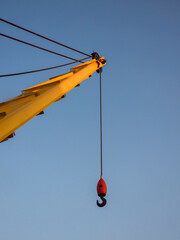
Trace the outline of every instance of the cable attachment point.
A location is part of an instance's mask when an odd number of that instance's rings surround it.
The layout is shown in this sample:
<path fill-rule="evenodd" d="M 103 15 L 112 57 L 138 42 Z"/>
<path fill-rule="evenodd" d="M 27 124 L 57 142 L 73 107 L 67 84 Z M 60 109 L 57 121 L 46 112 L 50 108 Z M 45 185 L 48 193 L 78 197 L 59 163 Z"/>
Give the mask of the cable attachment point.
<path fill-rule="evenodd" d="M 102 73 L 102 68 L 103 67 L 99 68 L 96 72 L 98 73 Z"/>
<path fill-rule="evenodd" d="M 98 68 L 100 65 L 100 63 L 105 64 L 106 62 L 106 60 L 101 58 L 100 57 L 98 53 L 96 52 L 94 52 L 91 54 L 92 58 L 92 59 L 96 59 L 98 64 Z M 102 73 L 102 68 L 103 67 L 99 68 L 96 72 L 98 73 Z"/>
<path fill-rule="evenodd" d="M 96 52 L 94 52 L 90 55 L 92 55 L 92 59 L 94 59 L 99 60 L 100 58 L 99 54 Z M 100 73 L 102 72 L 102 68 L 99 69 L 95 72 Z M 100 64 L 98 60 L 97 62 L 98 64 L 98 68 L 100 65 Z"/>
<path fill-rule="evenodd" d="M 92 58 L 93 59 L 94 59 L 98 60 L 100 57 L 98 53 L 96 52 L 94 52 L 91 54 Z"/>

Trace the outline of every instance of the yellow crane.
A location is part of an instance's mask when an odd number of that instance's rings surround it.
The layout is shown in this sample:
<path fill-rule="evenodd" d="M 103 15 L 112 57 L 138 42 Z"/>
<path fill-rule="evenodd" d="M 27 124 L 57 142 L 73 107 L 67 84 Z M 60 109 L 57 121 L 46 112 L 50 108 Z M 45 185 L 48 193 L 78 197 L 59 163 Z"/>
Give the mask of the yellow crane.
<path fill-rule="evenodd" d="M 84 80 L 92 76 L 93 73 L 104 66 L 107 63 L 103 56 L 99 58 L 93 59 L 84 63 L 72 68 L 68 73 L 58 76 L 52 78 L 47 81 L 32 87 L 22 90 L 22 94 L 14 98 L 0 104 L 0 143 L 7 140 L 15 135 L 15 131 L 31 119 L 37 115 L 43 113 L 43 110 L 48 107 L 52 103 L 62 99 L 65 95 L 69 91 L 80 84 Z"/>

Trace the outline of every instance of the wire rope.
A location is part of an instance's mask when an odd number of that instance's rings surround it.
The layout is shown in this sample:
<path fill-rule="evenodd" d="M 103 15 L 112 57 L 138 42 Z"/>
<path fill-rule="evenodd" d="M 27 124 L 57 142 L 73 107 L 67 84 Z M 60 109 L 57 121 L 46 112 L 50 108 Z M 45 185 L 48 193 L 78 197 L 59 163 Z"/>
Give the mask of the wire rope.
<path fill-rule="evenodd" d="M 103 159 L 102 144 L 102 86 L 101 75 L 102 69 L 99 69 L 100 79 L 100 156 L 101 172 L 101 178 L 103 174 Z"/>
<path fill-rule="evenodd" d="M 82 64 L 82 61 L 80 60 L 75 59 L 59 53 L 52 51 L 48 49 L 44 48 L 41 47 L 27 42 L 16 38 L 12 37 L 8 35 L 6 35 L 2 33 L 0 33 L 0 37 L 1 36 L 17 41 L 30 46 L 43 50 L 47 52 L 49 52 L 56 55 L 66 58 L 73 60 L 77 62 L 81 62 Z"/>
<path fill-rule="evenodd" d="M 40 37 L 52 42 L 56 44 L 60 45 L 64 47 L 72 50 L 85 55 L 90 57 L 92 56 L 83 52 L 68 46 L 64 44 L 58 42 L 54 40 L 39 34 L 27 29 L 22 27 L 18 25 L 8 21 L 4 19 L 0 18 L 0 21 L 2 21 L 8 24 L 18 28 L 25 31 Z"/>
<path fill-rule="evenodd" d="M 3 77 L 8 77 L 20 75 L 34 73 L 48 70 L 52 70 L 53 69 L 62 67 L 74 64 L 77 62 L 75 61 L 73 62 L 72 62 L 60 65 L 47 68 L 40 69 L 36 70 L 29 71 L 16 73 L 1 75 L 0 74 L 0 78 Z M 85 60 L 89 58 L 88 56 L 87 58 L 84 58 L 80 60 Z"/>

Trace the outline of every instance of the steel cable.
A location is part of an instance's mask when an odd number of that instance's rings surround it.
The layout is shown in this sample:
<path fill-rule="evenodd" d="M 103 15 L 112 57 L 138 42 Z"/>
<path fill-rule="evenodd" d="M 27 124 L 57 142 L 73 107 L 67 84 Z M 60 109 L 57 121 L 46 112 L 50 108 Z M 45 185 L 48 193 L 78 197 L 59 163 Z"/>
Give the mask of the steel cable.
<path fill-rule="evenodd" d="M 75 61 L 73 62 L 68 63 L 61 65 L 55 66 L 47 68 L 46 68 L 35 70 L 23 72 L 10 74 L 0 75 L 0 77 L 8 77 L 20 75 L 34 73 L 48 70 L 52 70 L 53 69 L 62 67 L 74 64 L 75 63 L 77 62 Z M 85 58 L 81 59 L 81 61 L 88 59 L 90 57 Z"/>
<path fill-rule="evenodd" d="M 103 160 L 102 153 L 103 155 L 102 150 L 102 86 L 101 75 L 102 69 L 99 69 L 100 79 L 100 155 L 101 171 L 101 178 L 103 175 Z"/>
<path fill-rule="evenodd" d="M 64 47 L 72 50 L 85 55 L 90 57 L 92 56 L 76 49 L 70 47 L 64 44 L 63 44 L 51 39 L 39 34 L 27 29 L 15 24 L 4 19 L 0 18 L 0 21 L 2 21 L 13 26 L 25 31 L 40 37 L 52 42 L 56 44 L 60 45 Z"/>
<path fill-rule="evenodd" d="M 16 38 L 12 37 L 11 36 L 0 33 L 0 37 L 1 36 L 17 41 L 30 46 L 46 51 L 62 57 L 67 58 L 73 60 L 77 62 L 81 62 L 82 64 L 82 61 L 80 60 L 75 59 L 59 53 L 49 50 L 45 48 L 43 48 L 39 46 L 32 44 Z"/>

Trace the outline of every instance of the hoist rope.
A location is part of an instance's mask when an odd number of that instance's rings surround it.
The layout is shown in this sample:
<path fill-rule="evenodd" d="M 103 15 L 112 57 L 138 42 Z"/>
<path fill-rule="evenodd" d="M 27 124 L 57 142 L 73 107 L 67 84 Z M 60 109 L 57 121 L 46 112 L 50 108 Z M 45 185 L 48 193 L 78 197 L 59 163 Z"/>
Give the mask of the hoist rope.
<path fill-rule="evenodd" d="M 63 44 L 51 39 L 39 34 L 27 29 L 15 24 L 4 19 L 0 18 L 0 21 L 2 21 L 13 26 L 25 31 L 40 37 L 52 42 L 56 44 L 60 45 L 64 47 L 72 50 L 85 55 L 90 57 L 92 56 L 76 49 L 70 47 L 64 44 Z"/>
<path fill-rule="evenodd" d="M 47 68 L 35 70 L 23 72 L 18 73 L 14 73 L 10 74 L 0 75 L 0 77 L 7 77 L 20 75 L 34 73 L 38 72 L 43 71 L 49 70 L 62 67 L 70 65 L 76 63 L 76 61 L 68 63 L 61 65 L 55 66 Z M 81 59 L 81 61 L 88 59 L 90 57 L 85 58 Z"/>
<path fill-rule="evenodd" d="M 54 54 L 63 57 L 73 60 L 77 62 L 81 62 L 82 64 L 82 61 L 80 60 L 75 59 L 59 53 L 49 50 L 45 48 L 43 48 L 39 46 L 32 44 L 16 38 L 12 37 L 11 36 L 0 33 L 0 37 L 1 36 L 14 40 L 30 46 L 43 50 Z"/>
<path fill-rule="evenodd" d="M 100 79 L 100 156 L 101 172 L 101 178 L 103 174 L 103 165 L 102 150 L 102 86 L 101 75 L 102 69 L 99 69 Z"/>

